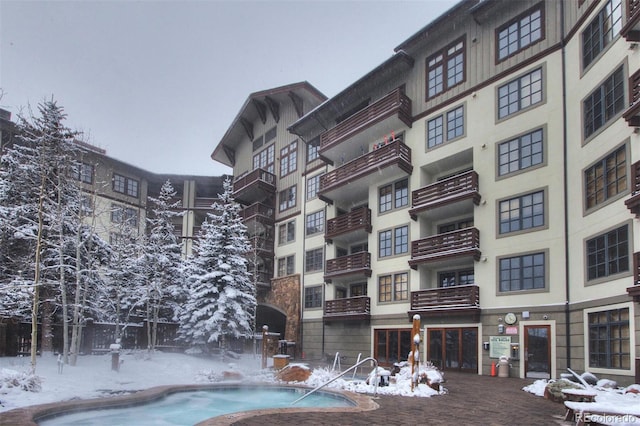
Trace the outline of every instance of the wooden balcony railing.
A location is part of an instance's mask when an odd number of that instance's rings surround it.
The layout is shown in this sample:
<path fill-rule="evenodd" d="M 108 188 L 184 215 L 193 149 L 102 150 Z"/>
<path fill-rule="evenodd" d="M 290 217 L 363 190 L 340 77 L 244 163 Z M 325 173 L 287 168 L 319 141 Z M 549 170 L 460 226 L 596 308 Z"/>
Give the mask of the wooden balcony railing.
<path fill-rule="evenodd" d="M 259 218 L 258 220 L 262 223 L 273 224 L 275 217 L 275 208 L 266 204 L 262 203 L 255 203 L 241 210 L 240 215 L 243 221 L 246 221 L 253 218 Z"/>
<path fill-rule="evenodd" d="M 629 296 L 633 298 L 635 302 L 640 302 L 640 252 L 635 252 L 633 255 L 633 285 L 627 288 L 627 293 L 628 291 Z"/>
<path fill-rule="evenodd" d="M 640 69 L 630 76 L 628 85 L 629 107 L 623 114 L 623 115 L 629 126 L 636 127 L 640 127 Z"/>
<path fill-rule="evenodd" d="M 331 282 L 332 278 L 349 275 L 360 275 L 370 277 L 371 275 L 371 256 L 369 252 L 358 252 L 358 253 L 327 260 L 325 263 L 325 273 L 324 278 L 326 282 Z"/>
<path fill-rule="evenodd" d="M 411 254 L 409 264 L 412 268 L 416 269 L 419 264 L 441 260 L 447 258 L 472 256 L 476 260 L 480 260 L 479 237 L 479 230 L 475 228 L 466 228 L 461 230 L 444 233 L 414 241 L 412 241 Z"/>
<path fill-rule="evenodd" d="M 276 188 L 276 179 L 275 175 L 263 169 L 256 169 L 235 179 L 233 186 L 234 190 L 234 198 L 238 201 L 246 204 L 250 204 L 255 201 L 260 201 L 269 196 L 275 194 Z"/>
<path fill-rule="evenodd" d="M 630 211 L 637 217 L 640 217 L 640 161 L 632 164 L 631 169 L 631 196 L 629 199 L 625 200 L 625 204 Z"/>
<path fill-rule="evenodd" d="M 361 320 L 370 318 L 370 298 L 365 296 L 361 296 L 359 297 L 354 297 L 339 299 L 325 301 L 324 308 L 324 320 Z"/>
<path fill-rule="evenodd" d="M 328 191 L 362 178 L 370 174 L 390 166 L 397 166 L 408 174 L 412 173 L 411 156 L 411 149 L 400 140 L 395 141 L 355 159 L 321 176 L 319 193 L 321 196 Z"/>
<path fill-rule="evenodd" d="M 258 235 L 248 238 L 250 248 L 251 246 L 250 253 L 255 251 L 258 255 L 270 257 L 274 255 L 274 242 L 273 238 Z"/>
<path fill-rule="evenodd" d="M 479 286 L 474 284 L 448 287 L 430 289 L 415 291 L 411 293 L 411 309 L 408 314 L 411 319 L 414 314 L 427 315 L 446 315 L 476 312 L 480 310 L 479 291 Z"/>
<path fill-rule="evenodd" d="M 474 171 L 468 171 L 468 172 L 445 179 L 416 190 L 412 192 L 412 207 L 409 212 L 412 218 L 416 220 L 416 214 L 422 211 L 435 208 L 467 199 L 472 199 L 473 203 L 478 205 L 481 197 L 478 191 L 478 174 Z"/>
<path fill-rule="evenodd" d="M 640 0 L 626 0 L 626 16 L 627 14 L 626 24 L 622 27 L 621 32 L 622 36 L 624 36 L 627 41 L 632 42 L 636 42 L 640 41 Z"/>
<path fill-rule="evenodd" d="M 321 135 L 320 144 L 320 153 L 330 147 L 340 143 L 346 139 L 391 116 L 396 115 L 409 127 L 412 125 L 411 101 L 404 93 L 401 89 L 397 89 L 365 108 L 364 108 L 325 132 Z"/>
<path fill-rule="evenodd" d="M 194 201 L 194 207 L 198 209 L 211 209 L 213 208 L 213 204 L 219 200 L 217 198 L 209 197 L 197 197 Z"/>
<path fill-rule="evenodd" d="M 331 242 L 334 237 L 361 230 L 371 234 L 372 229 L 371 216 L 371 210 L 366 207 L 362 207 L 353 210 L 346 214 L 341 215 L 327 221 L 325 236 L 326 242 Z"/>
<path fill-rule="evenodd" d="M 269 271 L 251 271 L 252 275 L 252 279 L 258 287 L 263 288 L 271 288 L 271 280 L 273 277 L 273 273 Z"/>

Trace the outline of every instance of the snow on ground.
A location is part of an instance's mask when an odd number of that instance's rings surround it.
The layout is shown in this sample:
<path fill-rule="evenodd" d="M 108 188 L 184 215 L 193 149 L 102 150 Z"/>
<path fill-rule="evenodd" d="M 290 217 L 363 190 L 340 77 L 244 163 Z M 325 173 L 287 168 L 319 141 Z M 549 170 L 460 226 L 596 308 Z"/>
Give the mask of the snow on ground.
<path fill-rule="evenodd" d="M 180 354 L 156 352 L 150 355 L 145 351 L 123 351 L 120 355 L 121 365 L 119 373 L 111 370 L 111 354 L 79 356 L 76 366 L 64 365 L 61 375 L 58 371 L 57 356 L 38 357 L 35 378 L 29 374 L 31 367 L 29 357 L 0 357 L 0 412 L 31 405 L 76 399 L 86 399 L 126 393 L 163 385 L 203 383 L 224 381 L 225 373 L 239 373 L 245 382 L 277 382 L 272 368 L 262 369 L 260 356 L 243 355 L 238 359 L 222 362 L 219 357 L 209 358 Z M 378 394 L 429 397 L 439 393 L 421 383 L 411 392 L 410 377 L 410 368 L 403 368 L 387 387 L 377 387 Z M 352 380 L 352 374 L 348 374 L 327 386 L 331 388 L 373 394 L 375 386 L 366 384 L 364 380 Z M 326 368 L 312 369 L 311 377 L 303 384 L 314 387 L 333 378 L 338 374 Z M 428 371 L 431 381 L 438 381 L 438 371 Z M 369 370 L 358 369 L 358 376 L 369 374 Z M 37 388 L 39 383 L 40 391 L 29 391 L 22 388 Z M 230 374 L 232 380 L 237 380 L 237 376 Z M 273 365 L 270 359 L 268 365 Z"/>

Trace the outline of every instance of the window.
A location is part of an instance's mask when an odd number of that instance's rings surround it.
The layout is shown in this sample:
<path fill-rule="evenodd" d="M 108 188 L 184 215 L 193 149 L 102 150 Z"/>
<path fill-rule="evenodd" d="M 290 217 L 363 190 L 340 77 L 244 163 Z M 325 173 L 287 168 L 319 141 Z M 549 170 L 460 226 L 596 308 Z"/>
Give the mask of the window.
<path fill-rule="evenodd" d="M 322 307 L 322 286 L 315 286 L 311 287 L 305 287 L 305 308 L 318 308 Z"/>
<path fill-rule="evenodd" d="M 542 93 L 542 69 L 539 68 L 498 88 L 498 118 L 503 118 L 541 102 L 543 98 Z"/>
<path fill-rule="evenodd" d="M 319 190 L 320 184 L 320 179 L 321 175 L 317 175 L 307 179 L 307 187 L 306 196 L 307 200 L 310 200 L 316 198 Z"/>
<path fill-rule="evenodd" d="M 82 163 L 78 163 L 73 173 L 73 178 L 84 183 L 91 184 L 93 183 L 94 170 L 94 166 L 92 164 Z"/>
<path fill-rule="evenodd" d="M 294 272 L 294 256 L 293 255 L 283 258 L 278 258 L 278 277 L 281 277 L 293 274 Z"/>
<path fill-rule="evenodd" d="M 499 232 L 502 234 L 539 227 L 545 225 L 544 191 L 539 191 L 532 193 L 499 202 L 500 217 Z"/>
<path fill-rule="evenodd" d="M 285 176 L 293 172 L 297 169 L 297 150 L 298 142 L 297 140 L 280 150 L 280 177 Z"/>
<path fill-rule="evenodd" d="M 606 79 L 604 83 L 595 90 L 583 101 L 584 137 L 587 138 L 625 109 L 624 78 L 623 66 L 621 66 L 611 75 Z"/>
<path fill-rule="evenodd" d="M 379 232 L 379 257 L 385 257 L 407 253 L 409 245 L 408 230 L 408 226 L 406 225 Z"/>
<path fill-rule="evenodd" d="M 395 209 L 407 206 L 409 198 L 408 179 L 403 179 L 403 180 L 384 186 L 379 189 L 379 212 L 382 213 Z"/>
<path fill-rule="evenodd" d="M 473 217 L 468 219 L 464 219 L 459 221 L 448 223 L 443 224 L 438 226 L 438 234 L 456 231 L 468 228 L 474 226 Z"/>
<path fill-rule="evenodd" d="M 502 60 L 520 51 L 542 39 L 543 35 L 543 16 L 541 6 L 537 6 L 534 10 L 526 12 L 525 14 L 508 23 L 497 31 L 497 41 L 498 59 Z"/>
<path fill-rule="evenodd" d="M 433 56 L 427 59 L 427 99 L 431 98 L 465 81 L 465 44 L 463 39 L 462 39 Z"/>
<path fill-rule="evenodd" d="M 410 329 L 376 329 L 374 343 L 374 358 L 378 361 L 379 365 L 387 365 L 391 366 L 401 361 L 406 361 L 409 353 L 412 349 L 412 330 Z"/>
<path fill-rule="evenodd" d="M 306 235 L 308 236 L 324 232 L 325 214 L 325 210 L 320 210 L 320 211 L 307 215 L 306 220 Z"/>
<path fill-rule="evenodd" d="M 587 258 L 587 279 L 591 280 L 612 275 L 629 270 L 629 250 L 628 225 L 623 226 L 591 239 L 586 242 Z"/>
<path fill-rule="evenodd" d="M 588 313 L 589 342 L 589 366 L 600 368 L 623 369 L 631 369 L 630 339 L 629 308 L 622 308 L 599 312 Z"/>
<path fill-rule="evenodd" d="M 308 272 L 323 271 L 323 249 L 321 248 L 310 250 L 305 252 L 305 271 Z"/>
<path fill-rule="evenodd" d="M 139 182 L 137 180 L 120 175 L 114 173 L 113 178 L 113 189 L 115 192 L 122 193 L 134 197 L 138 197 L 139 186 Z"/>
<path fill-rule="evenodd" d="M 284 190 L 279 193 L 279 207 L 280 211 L 283 211 L 292 208 L 296 206 L 296 185 L 292 185 L 294 186 L 288 188 Z"/>
<path fill-rule="evenodd" d="M 627 187 L 626 156 L 626 146 L 622 146 L 615 151 L 585 170 L 584 174 L 585 186 L 585 204 L 587 209 L 591 208 L 604 202 L 614 196 L 625 191 Z"/>
<path fill-rule="evenodd" d="M 385 302 L 408 300 L 408 273 L 404 272 L 390 275 L 379 276 L 379 302 Z"/>
<path fill-rule="evenodd" d="M 119 224 L 125 224 L 132 227 L 137 227 L 138 221 L 138 213 L 136 209 L 121 206 L 113 204 L 111 210 L 111 222 Z"/>
<path fill-rule="evenodd" d="M 433 148 L 444 143 L 455 139 L 464 135 L 464 106 L 462 105 L 442 115 L 441 115 L 427 121 L 427 148 Z"/>
<path fill-rule="evenodd" d="M 546 273 L 545 258 L 545 253 L 531 254 L 500 259 L 499 264 L 500 281 L 499 286 L 500 292 L 505 292 L 526 290 L 545 289 L 545 277 Z"/>
<path fill-rule="evenodd" d="M 499 167 L 499 175 L 501 176 L 531 167 L 543 163 L 544 158 L 543 149 L 543 130 L 539 129 L 498 145 Z"/>
<path fill-rule="evenodd" d="M 279 225 L 278 231 L 279 229 L 279 245 L 285 244 L 291 242 L 295 240 L 295 220 Z"/>
<path fill-rule="evenodd" d="M 85 194 L 81 194 L 80 205 L 80 211 L 81 215 L 85 216 L 90 215 L 93 213 L 93 200 L 91 196 Z"/>
<path fill-rule="evenodd" d="M 320 141 L 320 137 L 319 136 L 311 140 L 307 145 L 307 162 L 311 162 L 318 158 L 319 158 Z"/>
<path fill-rule="evenodd" d="M 270 173 L 274 174 L 274 168 L 275 146 L 272 144 L 258 153 L 253 156 L 253 169 L 263 169 Z"/>
<path fill-rule="evenodd" d="M 469 285 L 475 283 L 474 272 L 473 268 L 470 270 L 450 271 L 444 272 L 439 273 L 439 287 L 449 287 L 463 285 Z"/>
<path fill-rule="evenodd" d="M 622 0 L 609 0 L 591 23 L 586 28 L 582 35 L 582 48 L 583 60 L 582 66 L 585 68 L 596 59 L 601 52 L 607 47 L 620 32 L 622 25 Z"/>

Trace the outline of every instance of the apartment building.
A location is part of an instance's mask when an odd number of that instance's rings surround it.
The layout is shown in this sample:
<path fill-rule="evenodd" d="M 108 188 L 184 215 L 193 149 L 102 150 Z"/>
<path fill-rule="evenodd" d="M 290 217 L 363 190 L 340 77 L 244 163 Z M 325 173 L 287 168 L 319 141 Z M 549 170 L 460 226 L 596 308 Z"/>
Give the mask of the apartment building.
<path fill-rule="evenodd" d="M 297 341 L 298 353 L 308 358 L 333 357 L 337 351 L 351 365 L 359 356 L 373 356 L 384 366 L 407 358 L 411 343 L 411 320 L 417 313 L 421 318 L 424 358 L 443 368 L 487 375 L 500 356 L 508 356 L 512 377 L 555 378 L 567 369 L 586 370 L 627 383 L 638 380 L 640 350 L 639 277 L 640 151 L 639 147 L 640 0 L 515 1 L 464 0 L 399 44 L 389 59 L 328 100 L 306 84 L 292 86 L 307 92 L 275 103 L 269 90 L 250 96 L 211 157 L 234 168 L 236 197 L 255 213 L 246 215 L 254 222 L 261 208 L 268 213 L 268 227 L 256 232 L 275 239 L 260 267 L 274 277 L 264 283 L 261 310 L 280 313 L 288 328 L 284 338 Z M 279 88 L 272 90 L 282 97 L 291 88 Z M 267 325 L 277 315 L 258 318 Z M 283 109 L 297 112 L 299 116 L 282 114 Z"/>

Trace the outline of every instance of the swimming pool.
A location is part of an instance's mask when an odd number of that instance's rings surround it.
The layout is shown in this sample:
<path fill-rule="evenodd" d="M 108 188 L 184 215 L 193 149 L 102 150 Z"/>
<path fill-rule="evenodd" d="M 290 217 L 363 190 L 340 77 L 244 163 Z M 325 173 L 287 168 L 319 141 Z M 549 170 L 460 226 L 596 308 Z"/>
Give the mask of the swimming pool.
<path fill-rule="evenodd" d="M 55 417 L 47 417 L 35 419 L 40 426 L 81 425 L 85 426 L 120 425 L 164 425 L 169 426 L 192 425 L 210 418 L 226 414 L 265 409 L 289 409 L 293 407 L 298 409 L 325 407 L 340 408 L 356 407 L 356 403 L 345 396 L 328 392 L 317 392 L 302 400 L 294 406 L 290 404 L 308 391 L 307 389 L 277 386 L 242 387 L 235 386 L 211 389 L 189 390 L 176 390 L 154 400 L 141 404 L 104 408 L 87 408 L 82 411 L 65 414 L 64 411 L 56 413 Z"/>

